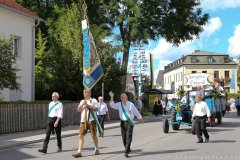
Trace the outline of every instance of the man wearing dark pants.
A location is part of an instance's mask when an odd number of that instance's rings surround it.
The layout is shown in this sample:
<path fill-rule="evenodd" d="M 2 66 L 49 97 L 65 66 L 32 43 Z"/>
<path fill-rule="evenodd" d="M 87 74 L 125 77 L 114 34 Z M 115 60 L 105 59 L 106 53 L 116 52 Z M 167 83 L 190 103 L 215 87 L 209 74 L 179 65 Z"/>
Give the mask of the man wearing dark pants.
<path fill-rule="evenodd" d="M 237 111 L 237 116 L 240 116 L 240 98 L 238 96 L 235 102 L 235 104 Z"/>
<path fill-rule="evenodd" d="M 210 115 L 211 117 L 210 111 L 208 107 L 206 102 L 202 101 L 202 100 L 201 96 L 197 95 L 196 96 L 196 103 L 193 111 L 192 120 L 193 122 L 195 119 L 196 131 L 197 136 L 198 140 L 197 143 L 203 143 L 202 133 L 203 133 L 205 138 L 205 142 L 208 142 L 209 140 L 209 136 L 206 127 L 206 121 L 208 117 L 208 122 L 210 122 Z"/>
<path fill-rule="evenodd" d="M 38 150 L 39 152 L 43 153 L 47 153 L 48 144 L 50 139 L 50 135 L 54 128 L 57 136 L 57 144 L 58 148 L 57 152 L 61 152 L 62 150 L 61 132 L 61 120 L 63 116 L 63 106 L 61 102 L 59 100 L 58 102 L 59 96 L 60 95 L 56 92 L 55 91 L 52 95 L 52 99 L 53 101 L 49 103 L 48 118 L 48 122 L 46 136 L 44 141 L 43 148 Z"/>
<path fill-rule="evenodd" d="M 141 115 L 132 102 L 128 101 L 128 98 L 126 94 L 124 93 L 122 93 L 120 98 L 122 102 L 114 103 L 113 98 L 114 100 L 114 94 L 111 90 L 109 93 L 109 94 L 111 98 L 110 103 L 110 107 L 114 109 L 118 110 L 120 119 L 121 119 L 121 130 L 122 138 L 125 149 L 124 156 L 127 157 L 128 157 L 129 152 L 131 152 L 130 146 L 131 146 L 134 124 L 133 121 L 135 115 L 141 123 L 144 123 L 144 121 Z"/>

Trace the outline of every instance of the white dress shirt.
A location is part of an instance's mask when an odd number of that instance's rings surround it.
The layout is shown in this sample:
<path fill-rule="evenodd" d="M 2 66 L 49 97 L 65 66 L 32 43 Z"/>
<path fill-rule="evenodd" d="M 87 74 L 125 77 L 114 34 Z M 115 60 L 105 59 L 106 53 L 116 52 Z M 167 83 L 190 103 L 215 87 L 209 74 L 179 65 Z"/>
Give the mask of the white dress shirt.
<path fill-rule="evenodd" d="M 207 115 L 208 118 L 209 116 L 210 118 L 211 114 L 206 102 L 202 101 L 200 103 L 196 103 L 194 108 L 192 117 L 199 116 L 203 116 Z"/>
<path fill-rule="evenodd" d="M 49 109 L 48 109 L 49 111 L 51 107 L 57 103 L 58 103 L 51 111 L 49 115 L 47 116 L 50 117 L 58 117 L 62 118 L 63 116 L 63 107 L 62 103 L 58 101 L 56 102 L 53 101 L 49 103 Z"/>
<path fill-rule="evenodd" d="M 122 102 L 123 107 L 125 110 L 127 114 L 131 121 L 133 121 L 135 115 L 138 118 L 136 119 L 140 119 L 138 120 L 142 119 L 142 116 L 141 115 L 132 102 L 128 101 L 127 102 L 125 106 Z M 115 103 L 112 101 L 110 103 L 110 107 L 119 111 L 119 118 L 123 121 L 127 121 L 127 120 L 124 114 L 122 109 L 121 102 Z"/>
<path fill-rule="evenodd" d="M 96 99 L 92 98 L 89 98 L 91 99 L 87 100 L 87 104 L 93 106 L 93 105 L 97 106 L 98 103 Z M 94 120 L 91 114 L 91 112 L 90 114 L 88 108 L 86 108 L 87 113 L 86 111 L 87 115 L 87 120 L 89 120 L 89 122 L 93 121 Z M 81 113 L 81 122 L 85 122 L 84 118 L 85 114 L 84 108 Z M 81 100 L 80 104 L 81 106 L 84 102 L 84 100 Z M 96 114 L 96 112 L 94 111 L 95 116 Z M 91 117 L 88 117 L 89 116 Z"/>
<path fill-rule="evenodd" d="M 106 103 L 102 102 L 103 103 L 98 103 L 98 110 L 97 115 L 107 115 L 105 114 L 109 111 L 108 110 Z"/>

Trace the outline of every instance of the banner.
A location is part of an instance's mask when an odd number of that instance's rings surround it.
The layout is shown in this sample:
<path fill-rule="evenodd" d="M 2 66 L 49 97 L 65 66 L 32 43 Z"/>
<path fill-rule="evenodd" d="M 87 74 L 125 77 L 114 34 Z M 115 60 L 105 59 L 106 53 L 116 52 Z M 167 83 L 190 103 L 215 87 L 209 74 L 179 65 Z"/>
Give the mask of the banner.
<path fill-rule="evenodd" d="M 83 84 L 87 89 L 91 90 L 95 85 L 101 78 L 103 75 L 103 70 L 97 52 L 94 40 L 92 35 L 88 28 L 87 21 L 88 20 L 83 20 L 82 23 L 83 41 L 83 80 Z"/>
<path fill-rule="evenodd" d="M 210 85 L 209 81 L 208 83 L 208 78 L 209 74 L 205 73 L 195 73 L 191 74 L 185 75 L 187 78 L 187 83 L 184 85 L 188 85 L 194 87 L 195 87 L 199 85 L 201 86 L 206 85 Z"/>

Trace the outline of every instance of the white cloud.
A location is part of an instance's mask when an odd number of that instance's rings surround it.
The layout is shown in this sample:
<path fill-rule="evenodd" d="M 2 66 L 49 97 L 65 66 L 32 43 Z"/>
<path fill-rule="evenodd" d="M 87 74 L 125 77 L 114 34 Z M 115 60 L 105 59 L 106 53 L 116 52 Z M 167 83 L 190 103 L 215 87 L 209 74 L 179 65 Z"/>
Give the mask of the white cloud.
<path fill-rule="evenodd" d="M 204 26 L 204 32 L 201 34 L 204 35 L 211 36 L 212 34 L 221 28 L 222 24 L 221 19 L 218 17 L 214 18 L 211 18 L 208 24 Z"/>
<path fill-rule="evenodd" d="M 240 24 L 237 26 L 236 27 L 234 33 L 234 35 L 228 39 L 229 44 L 228 51 L 230 55 L 231 56 L 235 58 L 240 55 Z"/>
<path fill-rule="evenodd" d="M 202 0 L 202 5 L 203 9 L 207 10 L 211 10 L 215 11 L 219 9 L 234 8 L 240 7 L 240 0 Z"/>
<path fill-rule="evenodd" d="M 165 66 L 173 61 L 178 59 L 182 56 L 184 55 L 191 54 L 194 50 L 198 50 L 202 48 L 203 48 L 203 46 L 202 41 L 214 34 L 215 32 L 221 28 L 222 24 L 220 17 L 210 18 L 208 25 L 204 26 L 204 30 L 200 35 L 200 39 L 195 38 L 191 41 L 187 41 L 181 44 L 177 47 L 176 47 L 169 43 L 164 39 L 160 39 L 157 43 L 156 47 L 152 49 L 148 49 L 153 47 L 149 47 L 146 51 L 147 53 L 151 52 L 150 53 L 154 54 L 154 63 L 159 63 L 156 65 L 157 64 L 153 65 L 158 68 L 154 68 L 155 75 L 154 76 L 156 81 L 157 74 L 160 69 L 163 70 Z M 214 45 L 218 44 L 220 40 L 216 37 L 212 42 Z M 154 42 L 155 44 L 157 42 L 150 41 L 150 46 L 153 46 Z"/>

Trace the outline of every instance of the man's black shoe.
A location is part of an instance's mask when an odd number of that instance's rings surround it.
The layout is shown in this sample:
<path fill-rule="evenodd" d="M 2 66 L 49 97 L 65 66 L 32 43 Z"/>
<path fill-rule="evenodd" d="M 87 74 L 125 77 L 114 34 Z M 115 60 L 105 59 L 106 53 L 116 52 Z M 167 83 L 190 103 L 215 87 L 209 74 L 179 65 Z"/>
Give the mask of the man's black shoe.
<path fill-rule="evenodd" d="M 124 153 L 124 155 L 127 159 L 129 157 L 128 154 L 129 153 Z"/>
<path fill-rule="evenodd" d="M 201 141 L 197 141 L 197 143 L 203 143 L 203 140 L 199 140 Z"/>
<path fill-rule="evenodd" d="M 76 158 L 82 157 L 82 154 L 81 153 L 77 153 L 72 155 L 75 159 Z"/>
<path fill-rule="evenodd" d="M 206 143 L 209 142 L 209 138 L 206 138 L 205 141 Z"/>
<path fill-rule="evenodd" d="M 45 153 L 46 155 L 47 151 L 48 150 L 43 149 L 39 149 L 38 152 Z"/>
<path fill-rule="evenodd" d="M 57 152 L 62 152 L 62 150 L 63 149 L 59 148 L 58 147 Z"/>

